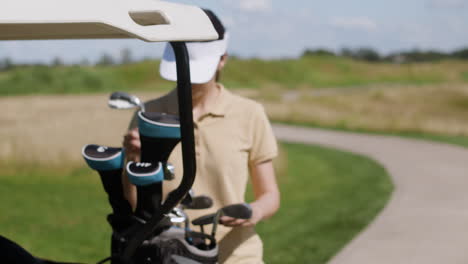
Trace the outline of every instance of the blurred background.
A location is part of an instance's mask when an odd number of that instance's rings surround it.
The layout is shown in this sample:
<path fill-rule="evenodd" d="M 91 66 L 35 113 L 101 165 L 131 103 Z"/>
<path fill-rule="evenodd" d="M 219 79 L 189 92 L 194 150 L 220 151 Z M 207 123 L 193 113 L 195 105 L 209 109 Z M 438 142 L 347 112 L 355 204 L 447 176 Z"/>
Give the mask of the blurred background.
<path fill-rule="evenodd" d="M 218 14 L 230 32 L 229 61 L 220 81 L 233 92 L 255 99 L 264 105 L 272 122 L 355 132 L 387 134 L 445 142 L 462 146 L 468 146 L 468 19 L 468 0 L 325 1 L 229 0 L 180 1 L 173 2 L 200 5 Z M 0 233 L 18 242 L 36 255 L 72 261 L 95 261 L 107 254 L 109 230 L 104 217 L 110 210 L 96 174 L 85 167 L 81 157 L 81 146 L 90 143 L 119 146 L 133 111 L 114 111 L 107 107 L 107 96 L 114 91 L 126 91 L 147 99 L 160 96 L 174 88 L 174 84 L 161 79 L 157 70 L 164 45 L 145 43 L 139 40 L 70 40 L 64 41 L 0 41 L 0 192 Z M 257 226 L 265 242 L 266 263 L 325 263 L 373 219 L 389 198 L 393 187 L 386 170 L 366 157 L 321 147 L 282 143 L 280 157 L 275 161 L 282 194 L 282 210 L 272 219 Z M 292 238 L 295 242 L 295 248 L 287 248 Z"/>

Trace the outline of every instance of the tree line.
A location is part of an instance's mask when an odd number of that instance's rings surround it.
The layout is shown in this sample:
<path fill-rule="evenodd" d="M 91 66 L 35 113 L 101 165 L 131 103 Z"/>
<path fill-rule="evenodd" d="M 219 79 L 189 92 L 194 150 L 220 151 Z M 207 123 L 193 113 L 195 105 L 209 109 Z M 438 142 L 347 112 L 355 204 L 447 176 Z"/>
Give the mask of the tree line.
<path fill-rule="evenodd" d="M 459 49 L 452 52 L 445 52 L 434 50 L 420 50 L 416 49 L 408 51 L 396 52 L 386 55 L 381 54 L 373 48 L 362 47 L 353 49 L 349 48 L 344 48 L 337 52 L 326 49 L 307 49 L 303 52 L 301 57 L 322 56 L 326 56 L 343 57 L 370 62 L 386 62 L 401 63 L 424 62 L 431 62 L 449 59 L 468 60 L 468 48 Z M 125 48 L 120 51 L 120 56 L 113 56 L 108 53 L 103 53 L 95 62 L 91 63 L 88 59 L 84 59 L 79 62 L 70 64 L 72 65 L 87 66 L 97 65 L 95 66 L 106 66 L 126 64 L 136 62 L 138 61 L 133 58 L 131 51 Z M 0 58 L 0 71 L 7 71 L 15 67 L 28 66 L 50 66 L 57 67 L 65 64 L 60 57 L 54 57 L 50 63 L 20 63 L 14 62 L 10 57 Z"/>
<path fill-rule="evenodd" d="M 23 63 L 15 62 L 9 57 L 0 58 L 0 71 L 7 71 L 12 69 L 16 67 L 27 66 L 48 66 L 57 67 L 65 65 L 65 64 L 79 66 L 106 66 L 127 64 L 132 63 L 137 61 L 133 57 L 131 52 L 129 48 L 125 48 L 120 51 L 119 56 L 114 56 L 106 52 L 102 53 L 100 57 L 94 62 L 92 62 L 86 58 L 85 58 L 78 62 L 74 63 L 66 63 L 58 56 L 54 57 L 49 63 Z"/>
<path fill-rule="evenodd" d="M 389 62 L 400 63 L 423 62 L 431 62 L 449 59 L 468 60 L 468 48 L 459 49 L 452 52 L 445 52 L 434 50 L 423 50 L 415 49 L 408 51 L 394 52 L 384 56 L 374 49 L 365 47 L 352 49 L 348 48 L 344 48 L 337 52 L 325 49 L 308 49 L 303 52 L 302 57 L 313 56 L 334 56 L 345 57 L 370 62 Z"/>

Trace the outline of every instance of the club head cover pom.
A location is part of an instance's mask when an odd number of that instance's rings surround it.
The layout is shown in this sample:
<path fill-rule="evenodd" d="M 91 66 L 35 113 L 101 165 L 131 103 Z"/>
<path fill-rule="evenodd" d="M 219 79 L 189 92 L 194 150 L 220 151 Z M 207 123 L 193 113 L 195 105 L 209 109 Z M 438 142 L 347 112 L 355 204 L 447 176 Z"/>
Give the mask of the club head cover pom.
<path fill-rule="evenodd" d="M 110 147 L 93 144 L 87 144 L 82 149 L 82 155 L 89 167 L 95 170 L 100 171 L 106 171 L 115 170 L 123 168 L 124 160 L 124 153 L 121 148 Z"/>

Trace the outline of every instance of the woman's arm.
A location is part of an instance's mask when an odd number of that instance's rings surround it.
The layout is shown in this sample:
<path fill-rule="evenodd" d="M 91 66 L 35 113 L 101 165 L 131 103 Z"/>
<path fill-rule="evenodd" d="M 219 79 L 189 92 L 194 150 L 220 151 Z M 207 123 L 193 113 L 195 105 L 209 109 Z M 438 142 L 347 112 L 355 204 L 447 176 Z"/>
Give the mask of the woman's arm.
<path fill-rule="evenodd" d="M 279 208 L 280 204 L 280 193 L 276 181 L 276 179 L 272 161 L 268 159 L 268 161 L 256 164 L 251 166 L 251 176 L 255 199 L 255 201 L 250 204 L 252 208 L 253 213 L 251 218 L 246 220 L 242 219 L 237 219 L 229 217 L 222 217 L 220 220 L 223 225 L 230 226 L 255 226 L 259 221 L 267 219 L 275 214 Z"/>

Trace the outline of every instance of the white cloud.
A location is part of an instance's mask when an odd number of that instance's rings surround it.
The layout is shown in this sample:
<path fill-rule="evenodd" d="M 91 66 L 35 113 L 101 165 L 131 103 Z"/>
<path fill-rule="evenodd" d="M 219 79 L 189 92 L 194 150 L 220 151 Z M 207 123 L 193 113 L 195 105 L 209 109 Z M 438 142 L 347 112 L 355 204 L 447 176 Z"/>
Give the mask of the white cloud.
<path fill-rule="evenodd" d="M 247 11 L 262 11 L 271 9 L 271 0 L 240 0 L 239 3 L 240 8 Z"/>
<path fill-rule="evenodd" d="M 354 30 L 358 30 L 373 31 L 377 29 L 377 25 L 374 21 L 367 17 L 336 17 L 331 19 L 330 24 L 332 26 L 336 28 L 350 30 L 350 29 Z"/>
<path fill-rule="evenodd" d="M 272 9 L 272 0 L 224 0 L 224 4 L 230 6 L 232 6 L 239 9 L 243 11 L 255 12 L 260 11 L 268 11 Z"/>
<path fill-rule="evenodd" d="M 462 8 L 468 6 L 468 0 L 429 0 L 428 3 L 430 7 L 441 8 Z"/>

